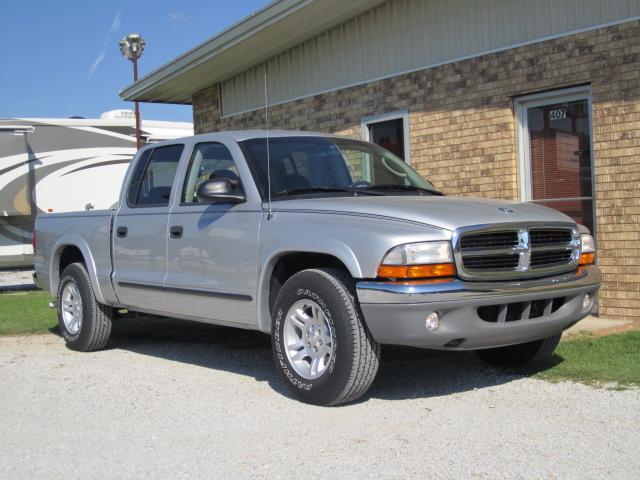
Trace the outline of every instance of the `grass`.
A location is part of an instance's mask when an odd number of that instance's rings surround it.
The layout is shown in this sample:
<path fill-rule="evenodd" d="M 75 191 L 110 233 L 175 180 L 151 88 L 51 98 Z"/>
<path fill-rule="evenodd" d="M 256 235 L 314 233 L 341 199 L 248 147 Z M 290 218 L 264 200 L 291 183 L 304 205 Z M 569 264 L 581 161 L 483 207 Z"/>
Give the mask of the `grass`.
<path fill-rule="evenodd" d="M 542 371 L 535 373 L 534 377 L 551 381 L 571 380 L 594 386 L 611 386 L 615 388 L 624 388 L 632 386 L 640 386 L 640 331 L 634 330 L 628 332 L 598 337 L 586 334 L 560 343 L 555 352 L 556 355 L 552 361 L 554 365 Z"/>
<path fill-rule="evenodd" d="M 0 335 L 39 333 L 47 333 L 49 329 L 57 325 L 57 316 L 56 311 L 48 308 L 48 304 L 51 300 L 50 295 L 46 292 L 34 292 L 4 293 L 0 294 Z"/>

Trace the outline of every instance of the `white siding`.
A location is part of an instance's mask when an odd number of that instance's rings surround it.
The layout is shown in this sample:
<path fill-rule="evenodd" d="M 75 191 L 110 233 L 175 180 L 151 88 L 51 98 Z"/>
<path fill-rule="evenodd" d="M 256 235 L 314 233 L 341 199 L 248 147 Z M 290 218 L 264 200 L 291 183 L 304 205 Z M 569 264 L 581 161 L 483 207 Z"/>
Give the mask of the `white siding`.
<path fill-rule="evenodd" d="M 267 61 L 269 104 L 273 105 L 306 96 L 488 52 L 569 32 L 640 16 L 640 0 L 391 0 L 307 41 Z M 264 63 L 224 81 L 221 88 L 223 115 L 230 115 L 264 106 Z"/>

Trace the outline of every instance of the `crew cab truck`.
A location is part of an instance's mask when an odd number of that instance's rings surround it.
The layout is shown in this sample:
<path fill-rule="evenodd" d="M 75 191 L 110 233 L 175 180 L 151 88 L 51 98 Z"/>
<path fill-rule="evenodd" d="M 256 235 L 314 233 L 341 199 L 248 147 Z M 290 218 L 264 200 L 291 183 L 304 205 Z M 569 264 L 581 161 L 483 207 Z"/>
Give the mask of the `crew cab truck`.
<path fill-rule="evenodd" d="M 111 210 L 39 215 L 36 222 L 36 275 L 38 283 L 57 297 L 59 324 L 68 348 L 81 351 L 99 350 L 107 345 L 115 312 L 126 310 L 255 330 L 271 334 L 274 366 L 293 395 L 304 402 L 331 406 L 355 400 L 365 393 L 377 374 L 381 344 L 406 345 L 430 349 L 473 350 L 491 364 L 520 365 L 538 361 L 553 353 L 562 332 L 591 312 L 600 282 L 593 239 L 586 230 L 558 211 L 532 204 L 444 196 L 403 161 L 375 144 L 320 133 L 243 131 L 207 134 L 146 146 L 138 152 L 125 177 L 118 206 Z"/>

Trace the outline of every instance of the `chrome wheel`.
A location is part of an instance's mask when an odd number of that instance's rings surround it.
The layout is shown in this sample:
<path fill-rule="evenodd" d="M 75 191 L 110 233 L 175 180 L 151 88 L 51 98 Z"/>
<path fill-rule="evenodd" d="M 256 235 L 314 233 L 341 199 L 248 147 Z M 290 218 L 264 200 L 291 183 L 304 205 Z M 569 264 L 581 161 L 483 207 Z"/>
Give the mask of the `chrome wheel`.
<path fill-rule="evenodd" d="M 72 335 L 76 335 L 79 331 L 82 325 L 83 309 L 82 299 L 76 283 L 70 282 L 64 286 L 61 297 L 61 314 L 66 330 Z"/>
<path fill-rule="evenodd" d="M 318 304 L 311 300 L 306 299 L 295 302 L 289 309 L 284 322 L 283 339 L 287 358 L 297 374 L 306 379 L 310 380 L 319 378 L 326 371 L 334 356 L 334 345 L 331 328 L 328 319 Z"/>

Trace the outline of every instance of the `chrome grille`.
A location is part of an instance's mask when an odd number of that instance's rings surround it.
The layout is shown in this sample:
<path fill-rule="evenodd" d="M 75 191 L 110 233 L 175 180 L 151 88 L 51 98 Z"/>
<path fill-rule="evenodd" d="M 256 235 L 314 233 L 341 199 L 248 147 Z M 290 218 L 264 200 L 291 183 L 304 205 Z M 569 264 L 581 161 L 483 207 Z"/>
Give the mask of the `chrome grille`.
<path fill-rule="evenodd" d="M 553 252 L 532 252 L 530 264 L 532 268 L 541 266 L 550 265 L 565 264 L 571 261 L 572 252 L 569 250 L 565 251 Z"/>
<path fill-rule="evenodd" d="M 505 231 L 503 232 L 471 233 L 464 235 L 461 239 L 461 248 L 466 250 L 476 248 L 482 248 L 515 247 L 518 243 L 517 231 Z"/>
<path fill-rule="evenodd" d="M 519 264 L 519 254 L 513 254 L 511 255 L 501 255 L 479 256 L 473 256 L 464 258 L 464 265 L 467 270 L 501 270 L 505 269 L 510 270 L 514 270 Z"/>
<path fill-rule="evenodd" d="M 551 226 L 532 224 L 521 225 L 507 224 L 503 226 L 483 228 L 465 228 L 457 231 L 454 237 L 454 252 L 459 273 L 462 278 L 478 280 L 490 280 L 542 276 L 569 271 L 577 266 L 580 249 L 580 238 L 578 230 L 573 225 Z"/>
<path fill-rule="evenodd" d="M 563 229 L 530 229 L 530 239 L 532 247 L 553 244 L 571 243 L 572 239 L 572 234 L 571 230 Z"/>

